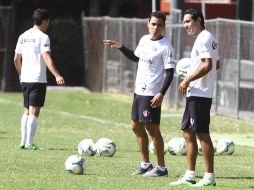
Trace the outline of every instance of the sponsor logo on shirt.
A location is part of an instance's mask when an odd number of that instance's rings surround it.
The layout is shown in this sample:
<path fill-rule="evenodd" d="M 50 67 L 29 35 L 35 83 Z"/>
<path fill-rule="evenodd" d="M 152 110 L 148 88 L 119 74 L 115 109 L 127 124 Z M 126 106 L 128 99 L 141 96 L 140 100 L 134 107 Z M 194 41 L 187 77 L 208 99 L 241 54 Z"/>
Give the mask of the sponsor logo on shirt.
<path fill-rule="evenodd" d="M 36 40 L 34 39 L 26 39 L 22 38 L 20 42 L 21 44 L 28 43 L 35 43 Z"/>
<path fill-rule="evenodd" d="M 49 44 L 44 44 L 44 47 L 49 47 Z"/>

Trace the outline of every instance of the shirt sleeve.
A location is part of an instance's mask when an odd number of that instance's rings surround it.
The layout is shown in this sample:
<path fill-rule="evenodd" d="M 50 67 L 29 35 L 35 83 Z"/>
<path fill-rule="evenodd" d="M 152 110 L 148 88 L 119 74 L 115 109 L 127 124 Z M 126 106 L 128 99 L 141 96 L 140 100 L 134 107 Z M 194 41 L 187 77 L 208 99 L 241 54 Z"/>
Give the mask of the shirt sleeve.
<path fill-rule="evenodd" d="M 211 53 L 210 55 L 211 50 L 210 48 L 212 47 L 209 47 L 213 45 L 209 43 L 210 42 L 206 40 L 206 41 L 200 43 L 198 50 L 200 54 L 199 55 L 200 59 L 205 58 L 211 58 Z"/>
<path fill-rule="evenodd" d="M 169 47 L 165 48 L 165 49 L 163 53 L 163 55 L 164 69 L 166 69 L 175 68 L 175 64 L 174 59 L 173 50 Z"/>
<path fill-rule="evenodd" d="M 46 35 L 41 38 L 41 42 L 40 46 L 42 47 L 40 47 L 41 53 L 48 52 L 50 52 L 50 41 L 48 36 Z"/>

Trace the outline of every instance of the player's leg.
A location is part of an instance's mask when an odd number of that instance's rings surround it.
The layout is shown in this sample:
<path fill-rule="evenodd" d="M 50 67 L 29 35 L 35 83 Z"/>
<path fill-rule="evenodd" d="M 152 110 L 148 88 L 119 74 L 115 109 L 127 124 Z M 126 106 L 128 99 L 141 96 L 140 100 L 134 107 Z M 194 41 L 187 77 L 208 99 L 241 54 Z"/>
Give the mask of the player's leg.
<path fill-rule="evenodd" d="M 153 169 L 153 165 L 150 163 L 149 158 L 149 154 L 148 147 L 149 141 L 148 136 L 146 132 L 144 123 L 142 123 L 135 121 L 132 120 L 132 129 L 135 135 L 136 135 L 137 143 L 139 147 L 141 154 L 141 160 L 140 164 L 137 169 L 132 175 L 141 175 L 152 169 Z"/>
<path fill-rule="evenodd" d="M 202 98 L 204 99 L 200 99 L 197 103 L 199 109 L 197 109 L 198 120 L 197 121 L 199 124 L 196 130 L 196 133 L 201 145 L 205 167 L 205 173 L 202 180 L 201 180 L 194 186 L 214 186 L 216 185 L 215 181 L 214 166 L 214 150 L 213 146 L 209 132 L 210 116 L 210 112 L 212 101 L 212 99 L 206 98 Z"/>
<path fill-rule="evenodd" d="M 46 92 L 46 84 L 36 83 L 34 83 L 30 85 L 29 102 L 29 114 L 27 122 L 27 138 L 25 147 L 29 149 L 38 149 L 38 148 L 33 142 L 36 132 L 38 124 L 38 120 L 37 122 L 39 116 L 41 107 L 44 105 Z"/>
<path fill-rule="evenodd" d="M 157 165 L 160 166 L 165 167 L 164 152 L 164 143 L 160 130 L 159 124 L 148 124 L 147 123 L 146 128 L 148 132 L 151 137 L 151 139 L 153 142 L 153 143 L 155 150 L 155 154 L 157 158 Z"/>
<path fill-rule="evenodd" d="M 185 129 L 183 132 L 183 136 L 185 140 L 186 144 L 186 152 L 187 166 L 187 170 L 191 171 L 195 171 L 197 155 L 198 155 L 198 148 L 195 133 L 189 129 Z"/>
<path fill-rule="evenodd" d="M 191 102 L 190 98 L 186 98 L 186 104 L 185 109 L 182 120 L 182 124 L 181 128 L 183 131 L 183 136 L 185 140 L 186 144 L 186 155 L 187 165 L 187 169 L 182 177 L 181 177 L 176 181 L 169 184 L 172 185 L 187 185 L 189 186 L 196 183 L 195 178 L 195 173 L 196 161 L 198 153 L 198 149 L 195 132 L 191 128 L 193 128 L 193 115 L 195 114 L 192 114 L 193 110 L 191 107 L 195 107 L 189 102 Z"/>
<path fill-rule="evenodd" d="M 145 163 L 149 163 L 149 154 L 148 147 L 149 141 L 148 136 L 145 129 L 145 124 L 140 122 L 132 121 L 131 127 L 132 126 L 133 133 L 136 135 L 137 143 L 141 152 L 141 161 Z"/>
<path fill-rule="evenodd" d="M 136 137 L 139 148 L 141 153 L 141 162 L 137 169 L 133 174 L 134 175 L 140 175 L 145 173 L 153 168 L 153 165 L 150 163 L 149 158 L 149 154 L 148 147 L 149 141 L 148 136 L 146 132 L 145 125 L 139 117 L 140 101 L 140 96 L 134 94 L 131 116 L 132 119 L 131 124 L 132 129 Z"/>
<path fill-rule="evenodd" d="M 197 133 L 197 135 L 201 145 L 203 157 L 205 165 L 205 172 L 212 173 L 214 173 L 214 150 L 212 142 L 210 136 L 210 134 L 206 133 Z"/>
<path fill-rule="evenodd" d="M 39 115 L 40 109 L 40 107 L 29 106 L 29 114 L 27 122 L 27 132 L 26 147 L 31 147 L 33 144 L 33 140 L 35 136 L 38 124 L 37 119 Z"/>
<path fill-rule="evenodd" d="M 18 148 L 23 149 L 25 148 L 26 141 L 27 135 L 27 123 L 29 112 L 28 108 L 29 106 L 29 92 L 28 87 L 26 83 L 21 83 L 21 86 L 23 94 L 23 101 L 24 109 L 23 116 L 22 114 L 20 125 L 21 123 L 21 142 L 19 146 L 18 144 Z"/>

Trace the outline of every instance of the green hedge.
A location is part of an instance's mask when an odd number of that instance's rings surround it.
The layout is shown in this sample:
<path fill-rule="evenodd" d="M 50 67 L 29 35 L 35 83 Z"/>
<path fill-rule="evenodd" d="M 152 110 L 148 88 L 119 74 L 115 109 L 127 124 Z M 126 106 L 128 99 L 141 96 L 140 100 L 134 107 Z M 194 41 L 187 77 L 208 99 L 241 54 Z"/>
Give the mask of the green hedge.
<path fill-rule="evenodd" d="M 52 57 L 54 61 L 57 68 L 65 79 L 66 85 L 75 86 L 83 86 L 85 77 L 84 74 L 84 57 L 82 28 L 81 24 L 77 21 L 70 18 L 64 19 L 55 19 L 51 21 L 50 26 L 47 32 L 49 36 L 51 41 L 51 45 Z M 55 79 L 52 74 L 48 73 L 48 85 L 56 85 Z"/>

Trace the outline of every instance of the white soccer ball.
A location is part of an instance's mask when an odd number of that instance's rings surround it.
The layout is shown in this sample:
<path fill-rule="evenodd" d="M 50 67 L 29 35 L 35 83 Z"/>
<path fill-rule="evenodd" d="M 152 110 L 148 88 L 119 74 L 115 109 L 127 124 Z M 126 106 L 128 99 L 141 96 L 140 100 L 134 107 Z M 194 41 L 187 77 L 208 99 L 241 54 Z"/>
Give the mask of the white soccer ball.
<path fill-rule="evenodd" d="M 153 143 L 153 141 L 151 141 L 151 143 L 149 145 L 149 152 L 153 154 L 155 153 L 155 149 Z M 168 149 L 168 146 L 165 142 L 164 144 L 164 155 L 166 153 Z"/>
<path fill-rule="evenodd" d="M 80 155 L 87 156 L 92 156 L 96 154 L 97 149 L 95 144 L 92 139 L 84 139 L 81 141 L 80 142 L 78 146 L 78 152 Z"/>
<path fill-rule="evenodd" d="M 175 137 L 171 139 L 168 143 L 168 150 L 170 154 L 175 155 L 186 155 L 186 146 L 185 139 L 183 138 L 177 137 Z"/>
<path fill-rule="evenodd" d="M 198 151 L 199 155 L 203 155 L 202 150 L 202 148 L 199 140 L 197 138 Z M 214 147 L 214 151 L 215 153 L 217 148 L 217 144 L 216 140 L 212 139 L 213 149 Z"/>
<path fill-rule="evenodd" d="M 179 77 L 186 77 L 186 76 L 188 73 L 191 67 L 192 60 L 190 59 L 192 58 L 184 58 L 180 59 L 177 63 L 176 68 L 176 72 Z"/>
<path fill-rule="evenodd" d="M 235 143 L 229 138 L 223 138 L 219 140 L 217 144 L 217 153 L 220 155 L 229 155 L 233 154 L 233 153 L 235 149 Z"/>
<path fill-rule="evenodd" d="M 83 174 L 86 168 L 85 161 L 80 155 L 73 155 L 69 156 L 65 162 L 65 170 L 70 173 L 77 174 L 75 175 L 82 174 Z"/>
<path fill-rule="evenodd" d="M 110 157 L 114 156 L 114 155 L 116 151 L 116 145 L 114 141 L 110 139 L 106 138 L 102 138 L 100 139 L 96 142 L 97 152 L 100 156 L 106 157 Z"/>

